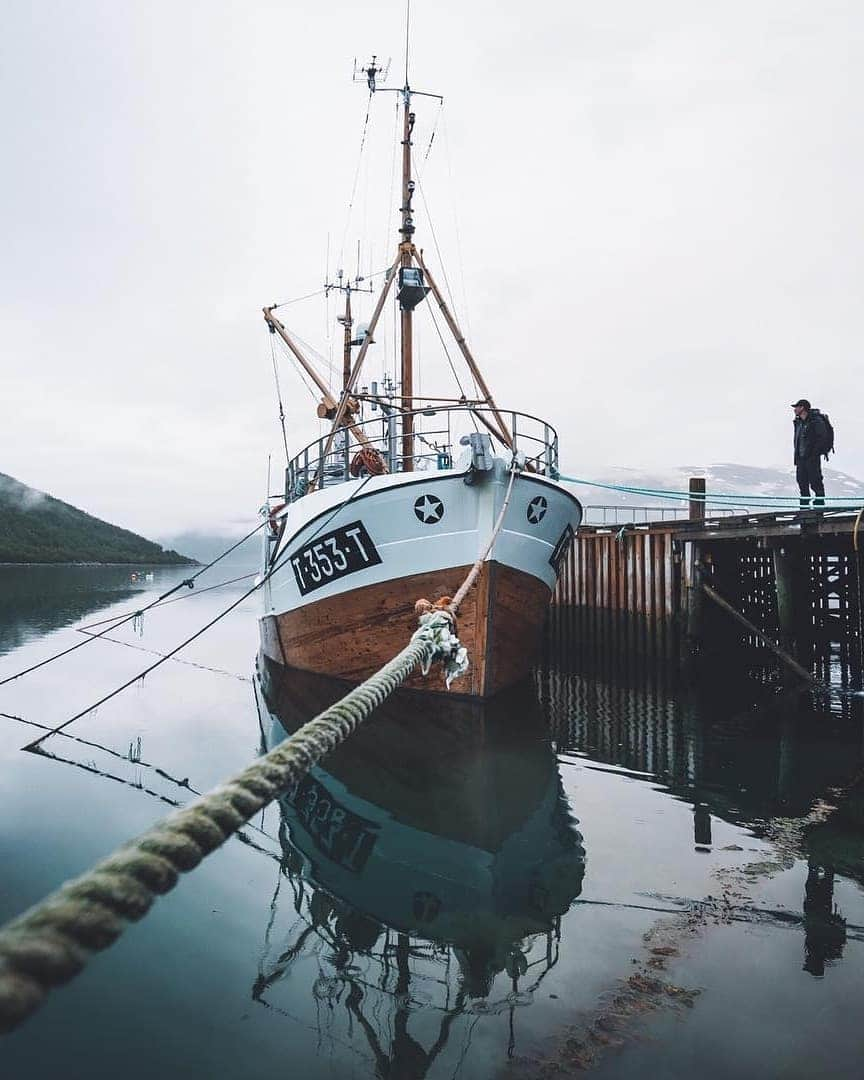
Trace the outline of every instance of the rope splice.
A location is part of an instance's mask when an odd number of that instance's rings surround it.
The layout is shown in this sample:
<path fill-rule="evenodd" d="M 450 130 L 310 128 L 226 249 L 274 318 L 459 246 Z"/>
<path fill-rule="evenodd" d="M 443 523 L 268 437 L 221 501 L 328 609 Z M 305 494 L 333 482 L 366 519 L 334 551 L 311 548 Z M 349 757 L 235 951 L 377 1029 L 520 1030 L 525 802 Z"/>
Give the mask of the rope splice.
<path fill-rule="evenodd" d="M 157 897 L 173 889 L 182 873 L 188 872 L 242 828 L 252 817 L 351 735 L 364 720 L 404 682 L 417 665 L 427 669 L 436 658 L 451 663 L 454 642 L 452 616 L 444 612 L 426 613 L 406 648 L 361 685 L 299 729 L 295 734 L 225 783 L 161 821 L 59 889 L 0 930 L 0 1032 L 11 1031 L 40 1007 L 50 990 L 71 980 L 80 973 L 94 954 L 108 947 L 122 934 L 129 922 L 142 919 Z"/>

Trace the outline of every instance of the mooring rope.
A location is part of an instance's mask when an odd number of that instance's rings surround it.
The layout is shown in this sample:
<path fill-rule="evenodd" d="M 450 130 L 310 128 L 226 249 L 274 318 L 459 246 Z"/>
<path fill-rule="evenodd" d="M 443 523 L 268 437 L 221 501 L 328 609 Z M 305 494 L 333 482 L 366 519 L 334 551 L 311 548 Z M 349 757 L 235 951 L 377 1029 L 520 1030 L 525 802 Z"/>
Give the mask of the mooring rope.
<path fill-rule="evenodd" d="M 347 739 L 367 717 L 403 683 L 418 664 L 427 667 L 439 656 L 450 656 L 440 643 L 450 638 L 450 616 L 440 611 L 424 615 L 408 646 L 371 677 L 235 777 L 161 821 L 58 890 L 0 930 L 0 1032 L 15 1028 L 41 1005 L 50 990 L 79 975 L 93 954 L 110 946 L 131 922 L 143 918 L 157 897 L 173 889 L 181 874 L 194 868 L 311 767 Z"/>
<path fill-rule="evenodd" d="M 485 550 L 474 563 L 469 573 L 446 609 L 455 616 L 463 600 L 475 583 L 487 558 L 491 551 L 503 525 L 504 519 L 509 505 L 517 470 L 515 462 L 511 466 L 509 483 L 502 506 Z"/>
<path fill-rule="evenodd" d="M 475 582 L 502 528 L 519 466 L 513 462 L 505 498 L 488 543 L 448 605 L 443 610 L 420 610 L 420 627 L 414 632 L 407 647 L 372 676 L 236 776 L 158 823 L 0 929 L 0 1032 L 13 1030 L 41 1006 L 50 991 L 77 976 L 94 954 L 107 948 L 122 934 L 129 922 L 142 919 L 158 896 L 173 890 L 181 874 L 193 869 L 309 769 L 348 738 L 366 718 L 403 683 L 418 665 L 425 673 L 436 659 L 448 665 L 448 679 L 463 669 L 464 651 L 454 633 L 456 611 Z"/>
<path fill-rule="evenodd" d="M 128 923 L 142 918 L 157 897 L 173 889 L 181 874 L 196 866 L 311 767 L 347 739 L 365 719 L 405 681 L 418 664 L 425 673 L 436 659 L 446 662 L 448 681 L 466 669 L 465 652 L 455 634 L 455 613 L 475 582 L 502 528 L 518 468 L 514 460 L 505 497 L 488 543 L 448 605 L 441 611 L 418 605 L 420 624 L 406 648 L 361 685 L 298 730 L 294 735 L 246 768 L 243 772 L 155 825 L 0 929 L 0 1031 L 10 1031 L 40 1007 L 50 990 L 75 978 L 94 954 L 108 947 L 120 936 Z M 34 749 L 49 734 L 59 733 L 58 727 L 31 744 Z"/>
<path fill-rule="evenodd" d="M 856 554 L 858 553 L 859 549 L 858 537 L 860 525 L 861 525 L 862 517 L 864 517 L 864 506 L 859 511 L 856 517 L 853 530 L 853 548 Z"/>

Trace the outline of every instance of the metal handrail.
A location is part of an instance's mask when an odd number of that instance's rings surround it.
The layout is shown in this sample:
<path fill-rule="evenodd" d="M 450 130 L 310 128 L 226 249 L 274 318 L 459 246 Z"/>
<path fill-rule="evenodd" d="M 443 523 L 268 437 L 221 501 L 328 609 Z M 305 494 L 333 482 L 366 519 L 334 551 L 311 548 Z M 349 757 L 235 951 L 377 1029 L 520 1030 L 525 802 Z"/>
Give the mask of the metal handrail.
<path fill-rule="evenodd" d="M 344 430 L 341 445 L 331 444 L 326 454 L 329 434 L 311 442 L 289 461 L 286 470 L 285 501 L 290 502 L 305 495 L 313 483 L 323 487 L 349 480 L 352 454 L 350 433 L 361 432 L 371 447 L 380 453 L 390 473 L 404 472 L 407 460 L 413 467 L 420 463 L 423 470 L 433 464 L 436 469 L 452 468 L 454 452 L 454 417 L 470 418 L 474 430 L 486 431 L 501 444 L 506 446 L 502 437 L 484 423 L 486 416 L 501 415 L 510 422 L 514 450 L 524 452 L 528 466 L 541 475 L 557 476 L 558 460 L 558 436 L 554 427 L 547 422 L 530 414 L 459 403 L 439 405 L 433 403 L 421 409 L 406 411 L 382 406 L 382 415 L 356 422 Z M 446 415 L 446 425 L 429 430 L 413 430 L 412 435 L 412 452 L 409 457 L 401 453 L 403 435 L 400 422 L 405 417 L 423 418 Z M 536 425 L 537 433 L 532 433 L 530 425 Z"/>

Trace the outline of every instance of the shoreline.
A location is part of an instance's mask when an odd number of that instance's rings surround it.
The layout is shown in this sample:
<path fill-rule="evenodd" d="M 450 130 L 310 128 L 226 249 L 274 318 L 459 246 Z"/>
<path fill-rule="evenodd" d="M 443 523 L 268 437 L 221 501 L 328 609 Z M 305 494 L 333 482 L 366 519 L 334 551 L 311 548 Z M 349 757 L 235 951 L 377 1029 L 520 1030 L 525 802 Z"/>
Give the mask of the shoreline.
<path fill-rule="evenodd" d="M 120 568 L 127 567 L 168 568 L 174 567 L 178 568 L 199 566 L 204 565 L 194 559 L 182 562 L 163 562 L 153 563 L 142 561 L 118 562 L 70 561 L 9 562 L 0 561 L 0 567 L 76 567 L 116 567 Z"/>

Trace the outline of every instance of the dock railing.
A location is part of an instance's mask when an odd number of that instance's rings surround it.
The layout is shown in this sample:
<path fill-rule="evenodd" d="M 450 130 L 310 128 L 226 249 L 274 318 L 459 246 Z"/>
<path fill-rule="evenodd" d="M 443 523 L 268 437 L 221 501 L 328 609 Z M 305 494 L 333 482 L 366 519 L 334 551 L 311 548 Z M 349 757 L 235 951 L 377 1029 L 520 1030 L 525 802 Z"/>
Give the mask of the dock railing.
<path fill-rule="evenodd" d="M 597 526 L 630 524 L 634 523 L 645 524 L 655 522 L 676 521 L 689 520 L 690 512 L 688 506 L 636 506 L 617 504 L 590 504 L 583 507 L 583 524 Z M 706 508 L 706 514 L 710 517 L 728 517 L 749 513 L 747 506 L 733 506 L 714 507 L 709 504 Z"/>

